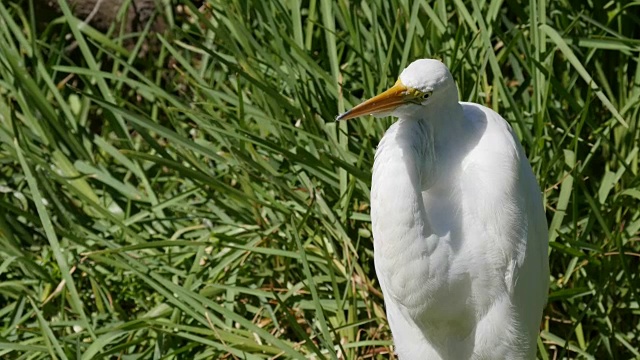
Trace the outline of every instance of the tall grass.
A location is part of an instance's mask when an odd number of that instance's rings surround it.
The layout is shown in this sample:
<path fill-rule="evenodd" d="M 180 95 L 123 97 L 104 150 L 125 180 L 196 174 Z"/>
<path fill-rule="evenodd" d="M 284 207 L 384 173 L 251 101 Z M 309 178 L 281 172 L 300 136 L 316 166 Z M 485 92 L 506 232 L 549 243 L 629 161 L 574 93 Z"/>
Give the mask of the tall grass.
<path fill-rule="evenodd" d="M 550 234 L 551 289 L 538 345 L 540 359 L 640 359 L 639 282 L 640 183 L 638 169 L 640 93 L 640 6 L 639 2 L 507 0 L 362 1 L 296 0 L 277 1 L 209 0 L 199 8 L 185 1 L 181 12 L 159 14 L 170 19 L 171 31 L 161 36 L 143 32 L 133 46 L 115 25 L 108 37 L 81 23 L 62 0 L 63 16 L 42 28 L 37 27 L 29 0 L 0 2 L 0 357 L 15 359 L 157 359 L 392 358 L 391 339 L 373 263 L 368 190 L 375 146 L 392 120 L 365 119 L 335 124 L 336 114 L 392 84 L 403 67 L 416 58 L 435 57 L 448 64 L 458 82 L 461 99 L 485 104 L 501 113 L 515 127 L 544 191 Z M 153 56 L 137 57 L 149 40 L 154 42 Z"/>

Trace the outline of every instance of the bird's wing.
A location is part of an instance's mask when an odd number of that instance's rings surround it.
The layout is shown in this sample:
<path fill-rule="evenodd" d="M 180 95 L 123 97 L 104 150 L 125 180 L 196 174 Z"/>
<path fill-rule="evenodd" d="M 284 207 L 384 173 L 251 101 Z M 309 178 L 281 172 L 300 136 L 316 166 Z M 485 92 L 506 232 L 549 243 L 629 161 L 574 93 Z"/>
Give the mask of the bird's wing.
<path fill-rule="evenodd" d="M 485 286 L 498 286 L 494 281 L 502 273 L 504 288 L 510 298 L 517 320 L 518 332 L 528 340 L 522 344 L 533 344 L 538 333 L 542 310 L 547 297 L 549 275 L 548 260 L 548 240 L 546 219 L 542 202 L 542 195 L 536 179 L 522 146 L 510 126 L 500 115 L 489 109 L 475 104 L 464 105 L 466 112 L 479 119 L 484 119 L 486 126 L 481 139 L 465 161 L 467 166 L 466 171 L 471 175 L 466 178 L 469 197 L 474 199 L 474 203 L 470 204 L 476 223 L 468 231 L 478 233 L 487 244 L 477 245 L 478 252 L 486 251 L 485 256 L 491 266 L 484 271 L 494 271 L 494 276 L 489 276 Z M 480 299 L 484 298 L 488 305 L 495 300 L 489 297 L 490 291 L 477 290 Z"/>
<path fill-rule="evenodd" d="M 524 151 L 509 124 L 496 112 L 478 104 L 462 103 L 465 117 L 477 135 L 461 164 L 460 187 L 460 213 L 464 221 L 463 237 L 476 240 L 463 242 L 467 252 L 475 255 L 471 258 L 460 257 L 461 267 L 473 271 L 473 283 L 483 287 L 474 289 L 473 293 L 482 295 L 477 299 L 488 307 L 495 299 L 491 296 L 506 291 L 513 297 L 522 295 L 535 300 L 536 308 L 541 308 L 546 296 L 548 276 L 547 249 L 547 229 L 540 189 Z M 525 283 L 526 289 L 518 285 Z"/>

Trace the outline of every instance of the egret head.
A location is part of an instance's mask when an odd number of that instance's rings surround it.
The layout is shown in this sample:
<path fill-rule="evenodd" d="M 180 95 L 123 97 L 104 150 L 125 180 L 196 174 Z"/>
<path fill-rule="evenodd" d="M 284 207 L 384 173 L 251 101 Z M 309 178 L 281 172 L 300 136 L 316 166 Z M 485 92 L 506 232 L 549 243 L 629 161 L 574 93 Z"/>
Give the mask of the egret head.
<path fill-rule="evenodd" d="M 360 104 L 348 111 L 338 116 L 336 120 L 345 120 L 369 114 L 379 117 L 386 116 L 401 116 L 414 113 L 434 103 L 445 104 L 452 102 L 458 103 L 457 90 L 453 78 L 447 67 L 442 62 L 432 59 L 421 59 L 413 62 L 402 72 L 397 81 L 392 87 L 380 94 Z"/>

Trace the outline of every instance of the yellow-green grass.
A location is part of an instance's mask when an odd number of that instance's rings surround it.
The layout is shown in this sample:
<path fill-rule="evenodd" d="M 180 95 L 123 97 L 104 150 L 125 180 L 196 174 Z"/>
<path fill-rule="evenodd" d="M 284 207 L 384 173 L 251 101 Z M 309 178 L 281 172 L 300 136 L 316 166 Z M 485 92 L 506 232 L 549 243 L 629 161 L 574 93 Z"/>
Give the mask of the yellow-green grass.
<path fill-rule="evenodd" d="M 640 253 L 640 182 L 638 175 L 640 88 L 640 3 L 611 1 L 465 0 L 444 1 L 210 0 L 199 8 L 186 1 L 159 9 L 171 28 L 165 35 L 142 32 L 134 46 L 116 25 L 106 37 L 72 16 L 72 9 L 62 0 L 63 15 L 46 26 L 37 26 L 30 0 L 0 1 L 0 358 L 23 359 L 285 359 L 390 359 L 391 338 L 373 265 L 368 191 L 375 146 L 393 119 L 334 122 L 334 117 L 350 106 L 388 87 L 411 60 L 424 57 L 442 58 L 457 79 L 462 100 L 482 103 L 501 113 L 513 126 L 526 150 L 542 188 L 550 229 L 551 290 L 538 345 L 540 359 L 640 359 L 639 273 Z M 150 56 L 137 56 L 151 43 Z"/>

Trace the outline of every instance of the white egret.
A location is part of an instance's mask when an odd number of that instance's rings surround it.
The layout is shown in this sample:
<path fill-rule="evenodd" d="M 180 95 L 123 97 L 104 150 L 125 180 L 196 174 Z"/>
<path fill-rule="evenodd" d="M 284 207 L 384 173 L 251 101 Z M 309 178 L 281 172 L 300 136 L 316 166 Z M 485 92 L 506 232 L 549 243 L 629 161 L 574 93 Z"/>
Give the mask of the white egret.
<path fill-rule="evenodd" d="M 374 240 L 374 256 L 376 272 L 383 292 L 387 316 L 394 340 L 396 352 L 401 360 L 535 359 L 537 337 L 548 288 L 548 231 L 539 187 L 523 149 L 508 123 L 497 113 L 481 105 L 458 101 L 457 87 L 447 67 L 437 60 L 423 59 L 412 63 L 403 71 L 394 86 L 339 116 L 337 120 L 353 118 L 368 114 L 376 116 L 394 116 L 400 118 L 386 132 L 376 151 L 371 190 L 371 216 Z"/>

